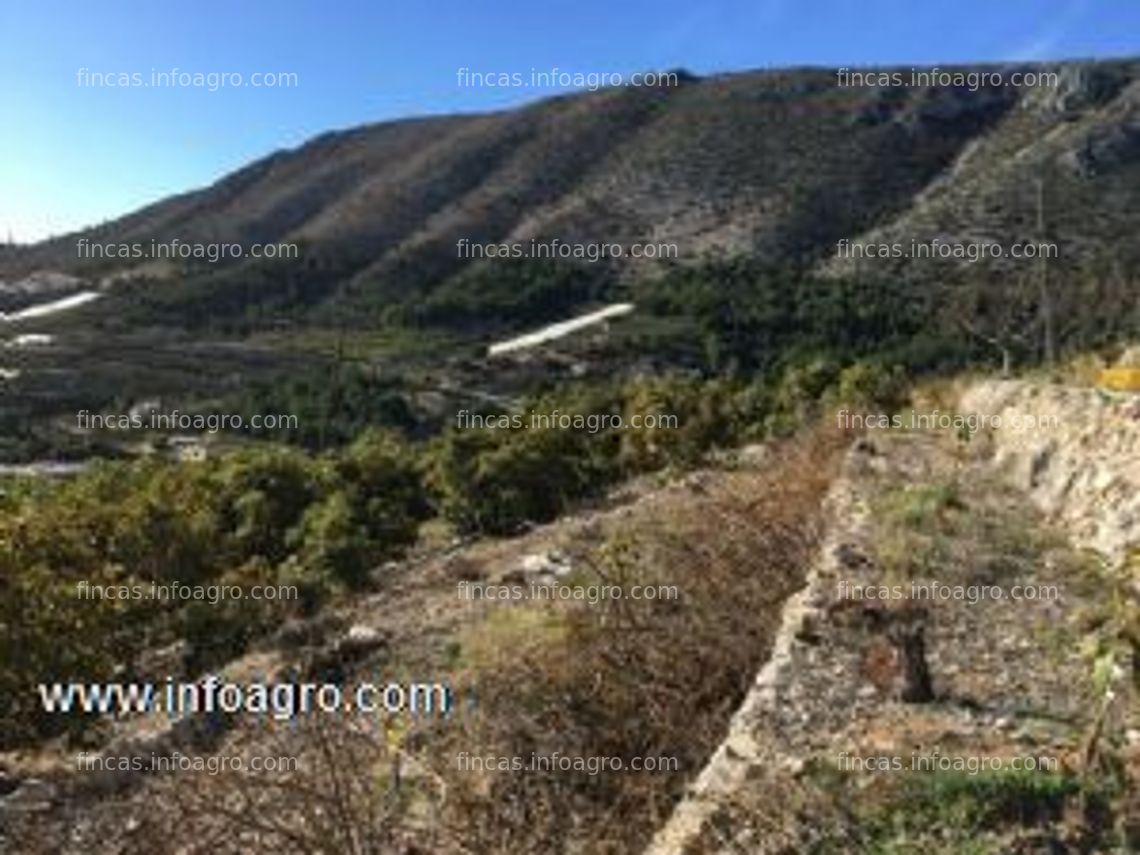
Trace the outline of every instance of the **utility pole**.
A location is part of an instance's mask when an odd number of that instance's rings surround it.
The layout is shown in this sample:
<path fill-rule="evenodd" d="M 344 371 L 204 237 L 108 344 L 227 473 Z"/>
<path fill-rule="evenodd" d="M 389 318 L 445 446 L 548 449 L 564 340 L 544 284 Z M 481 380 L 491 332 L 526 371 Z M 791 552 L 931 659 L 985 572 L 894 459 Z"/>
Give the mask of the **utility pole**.
<path fill-rule="evenodd" d="M 1056 347 L 1053 308 L 1047 277 L 1047 260 L 1044 253 L 1046 232 L 1044 210 L 1044 179 L 1039 176 L 1036 180 L 1037 193 L 1036 195 L 1038 247 L 1038 282 L 1041 318 L 1043 330 L 1043 357 L 1047 366 L 1054 366 L 1056 359 Z"/>

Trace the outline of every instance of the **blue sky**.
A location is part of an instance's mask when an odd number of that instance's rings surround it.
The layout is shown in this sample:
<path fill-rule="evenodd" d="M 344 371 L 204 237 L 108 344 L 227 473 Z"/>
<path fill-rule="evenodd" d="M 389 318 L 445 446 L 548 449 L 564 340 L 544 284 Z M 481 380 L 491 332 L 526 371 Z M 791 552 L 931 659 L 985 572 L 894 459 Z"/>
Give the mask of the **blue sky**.
<path fill-rule="evenodd" d="M 580 0 L 491 0 L 415 0 L 399 4 L 388 0 L 194 0 L 75 2 L 56 0 L 0 0 L 0 238 L 39 239 L 120 215 L 167 195 L 202 186 L 249 161 L 331 129 L 416 114 L 498 109 L 547 95 L 543 89 L 458 86 L 457 69 L 529 74 L 531 69 L 630 74 L 639 70 L 684 67 L 698 73 L 782 66 L 932 65 L 952 62 L 1140 55 L 1140 3 L 1135 0 Z M 82 83 L 81 68 L 92 74 L 171 72 L 239 73 L 246 82 L 257 72 L 295 74 L 295 85 L 276 87 L 108 87 Z"/>

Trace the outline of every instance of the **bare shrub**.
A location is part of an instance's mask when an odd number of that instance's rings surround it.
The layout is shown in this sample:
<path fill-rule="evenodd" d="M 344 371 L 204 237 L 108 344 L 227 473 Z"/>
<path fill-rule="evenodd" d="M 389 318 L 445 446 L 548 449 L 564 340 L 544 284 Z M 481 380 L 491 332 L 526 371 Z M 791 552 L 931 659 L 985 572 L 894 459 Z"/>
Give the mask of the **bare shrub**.
<path fill-rule="evenodd" d="M 680 600 L 617 599 L 571 609 L 559 631 L 507 646 L 479 672 L 480 715 L 447 741 L 447 750 L 526 758 L 558 751 L 564 756 L 624 758 L 627 771 L 510 771 L 458 776 L 445 814 L 453 829 L 463 831 L 480 850 L 496 852 L 570 851 L 628 852 L 645 843 L 722 739 L 729 720 L 767 656 L 784 601 L 800 586 L 821 534 L 820 502 L 832 477 L 844 438 L 832 433 L 815 433 L 780 447 L 766 476 L 735 479 L 644 525 L 615 536 L 592 558 L 590 576 L 608 584 L 677 584 Z M 627 770 L 632 757 L 676 757 L 677 771 L 646 773 Z M 447 764 L 443 748 L 437 748 L 437 762 Z"/>

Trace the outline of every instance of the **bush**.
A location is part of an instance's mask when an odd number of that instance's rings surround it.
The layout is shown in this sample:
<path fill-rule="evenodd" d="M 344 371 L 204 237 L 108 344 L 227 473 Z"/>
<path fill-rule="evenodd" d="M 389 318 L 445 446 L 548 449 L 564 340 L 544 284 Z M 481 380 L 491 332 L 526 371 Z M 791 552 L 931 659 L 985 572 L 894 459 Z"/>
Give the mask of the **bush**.
<path fill-rule="evenodd" d="M 449 827 L 480 851 L 521 853 L 557 851 L 639 852 L 707 761 L 767 653 L 785 598 L 803 585 L 801 573 L 817 547 L 819 504 L 845 442 L 829 434 L 782 445 L 772 469 L 760 478 L 738 479 L 676 506 L 665 502 L 624 519 L 599 551 L 581 558 L 572 584 L 676 585 L 678 599 L 611 598 L 589 606 L 516 605 L 496 610 L 463 640 L 463 660 L 479 690 L 479 708 L 455 722 L 428 747 L 440 767 L 453 768 L 455 751 L 523 757 L 555 748 L 567 757 L 661 757 L 676 760 L 676 768 L 649 774 L 592 775 L 585 771 L 553 770 L 449 777 Z"/>
<path fill-rule="evenodd" d="M 839 375 L 837 388 L 833 397 L 836 403 L 862 407 L 874 407 L 888 413 L 896 412 L 909 400 L 909 383 L 904 371 L 899 365 L 889 369 L 878 363 L 860 360 L 845 368 Z"/>
<path fill-rule="evenodd" d="M 636 380 L 626 388 L 622 419 L 627 426 L 620 434 L 620 464 L 629 473 L 649 471 L 668 466 L 690 467 L 697 464 L 710 448 L 732 442 L 740 435 L 743 427 L 737 399 L 727 381 L 701 381 L 689 378 Z M 650 415 L 659 421 L 656 427 L 630 428 L 634 416 L 644 420 Z"/>
<path fill-rule="evenodd" d="M 42 715 L 34 684 L 83 676 L 86 682 L 107 681 L 119 666 L 131 670 L 141 651 L 180 638 L 189 642 L 188 669 L 207 669 L 233 656 L 291 612 L 309 612 L 338 588 L 359 586 L 376 563 L 397 553 L 412 540 L 429 509 L 417 461 L 409 449 L 389 434 L 367 433 L 342 453 L 317 459 L 295 450 L 271 446 L 245 450 L 199 464 L 181 465 L 157 461 L 97 465 L 69 481 L 44 487 L 8 491 L 0 521 L 0 645 L 21 654 L 0 661 L 0 695 L 6 699 L 0 714 L 0 746 L 6 747 L 84 725 L 78 718 Z M 145 600 L 150 583 L 196 586 L 297 585 L 302 599 Z M 139 596 L 79 599 L 77 585 L 138 587 Z"/>
<path fill-rule="evenodd" d="M 779 436 L 787 436 L 818 415 L 821 397 L 835 384 L 840 373 L 840 366 L 831 359 L 820 357 L 803 364 L 794 364 L 785 369 L 773 393 L 772 411 L 765 420 L 765 425 L 769 432 Z"/>
<path fill-rule="evenodd" d="M 703 381 L 693 378 L 668 377 L 633 380 L 617 388 L 577 389 L 557 397 L 538 398 L 524 404 L 517 413 L 501 416 L 508 426 L 448 431 L 429 452 L 429 481 L 436 494 L 440 514 L 462 530 L 508 535 L 527 523 L 549 522 L 581 500 L 596 495 L 623 477 L 671 466 L 686 467 L 696 465 L 710 448 L 734 442 L 744 430 L 737 390 L 727 381 Z M 529 417 L 553 413 L 594 418 L 593 426 L 572 429 L 531 422 Z M 655 426 L 645 427 L 646 416 L 658 420 Z"/>
<path fill-rule="evenodd" d="M 587 435 L 554 428 L 513 430 L 500 434 L 493 428 L 472 432 L 452 431 L 442 439 L 433 455 L 431 481 L 438 493 L 440 514 L 462 530 L 507 535 L 529 522 L 544 522 L 555 518 L 574 502 L 592 494 L 616 477 L 617 472 Z"/>
<path fill-rule="evenodd" d="M 323 579 L 330 579 L 353 588 L 359 587 L 364 583 L 371 568 L 381 561 L 396 554 L 416 537 L 419 522 L 428 515 L 429 508 L 417 462 L 411 451 L 392 435 L 376 431 L 365 433 L 342 455 L 333 459 L 327 478 L 330 486 L 323 497 L 309 505 L 296 531 L 291 533 L 290 541 L 298 545 L 299 564 Z"/>

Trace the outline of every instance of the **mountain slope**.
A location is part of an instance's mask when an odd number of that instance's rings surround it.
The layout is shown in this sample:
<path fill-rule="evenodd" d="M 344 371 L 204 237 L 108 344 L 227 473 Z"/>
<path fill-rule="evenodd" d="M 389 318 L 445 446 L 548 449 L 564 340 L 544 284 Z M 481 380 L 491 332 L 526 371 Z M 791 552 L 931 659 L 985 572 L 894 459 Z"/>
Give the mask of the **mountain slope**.
<path fill-rule="evenodd" d="M 251 302 L 272 301 L 282 279 L 300 278 L 289 293 L 304 291 L 295 315 L 337 307 L 356 322 L 375 322 L 392 303 L 415 304 L 445 285 L 478 290 L 481 281 L 453 278 L 485 268 L 492 277 L 503 264 L 457 257 L 456 244 L 550 239 L 595 244 L 672 243 L 682 264 L 713 257 L 749 257 L 777 267 L 821 263 L 830 275 L 868 269 L 833 256 L 840 238 L 907 242 L 932 238 L 1011 241 L 1035 236 L 1034 175 L 1046 177 L 1050 233 L 1066 251 L 1058 263 L 1075 267 L 1106 256 L 1133 264 L 1135 251 L 1124 239 L 1136 231 L 1131 191 L 1140 175 L 1139 64 L 1121 61 L 1035 68 L 1060 73 L 1059 87 L 840 87 L 828 70 L 761 71 L 699 79 L 681 73 L 675 86 L 616 89 L 552 98 L 510 112 L 389 122 L 323 135 L 292 151 L 278 152 L 205 188 L 166 200 L 100 227 L 0 256 L 0 276 L 8 278 L 46 267 L 102 276 L 117 265 L 77 259 L 75 241 L 299 242 L 300 259 L 268 265 L 268 281 L 235 298 L 231 293 L 250 278 L 217 269 L 173 269 L 130 263 L 178 287 L 164 289 L 161 319 L 229 316 Z M 596 262 L 593 274 L 608 288 L 631 275 L 654 274 L 661 265 L 627 257 L 615 262 Z M 870 264 L 870 272 L 927 280 L 940 264 L 903 259 Z M 266 267 L 264 262 L 241 261 L 238 268 Z M 219 290 L 231 296 L 212 305 Z"/>

